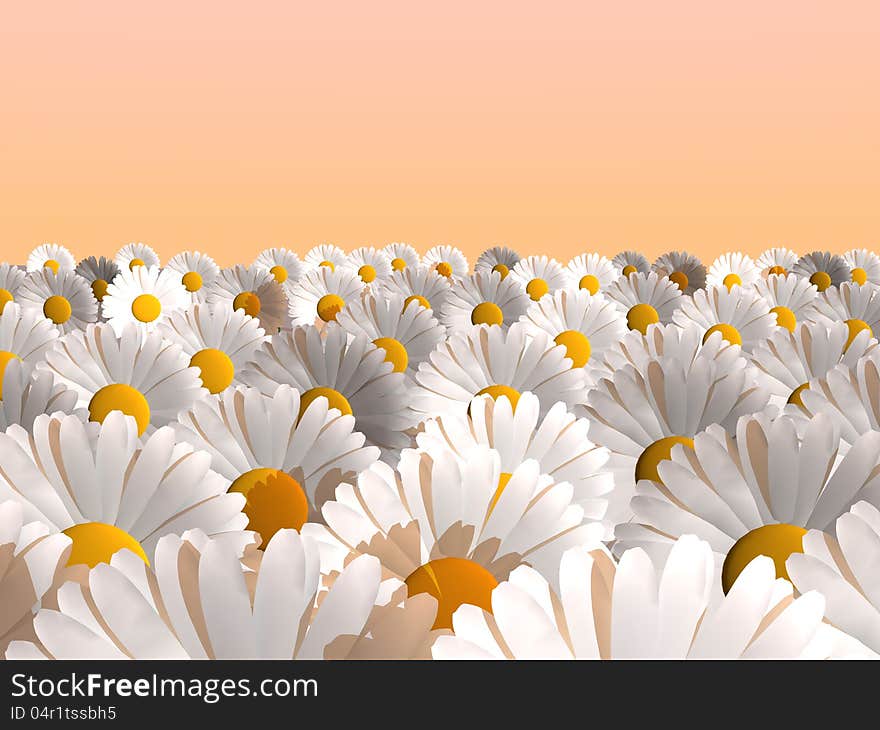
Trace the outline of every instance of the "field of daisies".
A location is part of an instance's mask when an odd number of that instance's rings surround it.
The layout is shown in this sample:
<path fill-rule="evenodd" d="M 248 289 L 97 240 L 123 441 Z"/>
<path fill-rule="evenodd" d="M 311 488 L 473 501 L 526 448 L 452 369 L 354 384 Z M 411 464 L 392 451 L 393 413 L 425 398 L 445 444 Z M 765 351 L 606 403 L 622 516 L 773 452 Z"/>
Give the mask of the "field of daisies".
<path fill-rule="evenodd" d="M 183 252 L 162 263 L 150 246 L 133 242 L 110 257 L 77 258 L 62 245 L 42 244 L 23 264 L 0 264 L 0 649 L 7 659 L 182 658 L 434 659 L 637 658 L 874 658 L 880 650 L 880 346 L 880 257 L 868 251 L 798 253 L 774 247 L 757 258 L 727 252 L 708 265 L 687 252 L 669 252 L 652 262 L 633 250 L 609 259 L 591 252 L 566 262 L 495 247 L 471 262 L 453 246 L 435 246 L 422 255 L 406 243 L 350 251 L 323 244 L 303 254 L 271 247 L 250 263 L 221 269 L 206 253 Z"/>

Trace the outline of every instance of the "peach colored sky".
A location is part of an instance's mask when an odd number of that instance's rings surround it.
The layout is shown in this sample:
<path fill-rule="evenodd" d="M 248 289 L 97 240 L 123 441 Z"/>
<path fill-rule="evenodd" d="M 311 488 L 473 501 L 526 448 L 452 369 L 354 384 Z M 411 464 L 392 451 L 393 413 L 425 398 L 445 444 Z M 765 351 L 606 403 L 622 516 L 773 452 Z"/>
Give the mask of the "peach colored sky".
<path fill-rule="evenodd" d="M 751 1 L 499 2 L 245 2 L 64 0 L 4 4 L 0 21 L 0 258 L 22 261 L 32 246 L 49 239 L 69 245 L 77 256 L 111 253 L 130 239 L 151 242 L 164 257 L 187 247 L 209 251 L 223 264 L 250 260 L 266 245 L 287 245 L 301 251 L 324 239 L 348 248 L 405 239 L 423 250 L 435 242 L 457 243 L 471 256 L 497 242 L 566 259 L 580 250 L 615 251 L 636 246 L 652 257 L 669 247 L 685 247 L 709 259 L 730 247 L 755 252 L 781 242 L 801 250 L 880 245 L 880 3 L 872 2 Z"/>

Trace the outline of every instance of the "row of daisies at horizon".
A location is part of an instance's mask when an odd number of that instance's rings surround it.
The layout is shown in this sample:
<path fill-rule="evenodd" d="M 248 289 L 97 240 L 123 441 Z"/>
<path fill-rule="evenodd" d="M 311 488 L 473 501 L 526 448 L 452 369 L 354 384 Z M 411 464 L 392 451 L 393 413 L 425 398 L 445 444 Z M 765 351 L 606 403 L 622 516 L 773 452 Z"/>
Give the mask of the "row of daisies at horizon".
<path fill-rule="evenodd" d="M 162 264 L 150 246 L 133 242 L 111 257 L 76 258 L 60 244 L 40 245 L 23 264 L 0 265 L 0 654 L 8 659 L 179 658 L 441 659 L 648 658 L 876 658 L 880 652 L 880 346 L 880 257 L 869 251 L 797 253 L 774 247 L 757 258 L 726 252 L 707 267 L 688 252 L 668 252 L 652 263 L 633 250 L 609 259 L 591 252 L 564 263 L 495 246 L 470 265 L 460 250 L 443 244 L 421 253 L 404 243 L 346 251 L 325 243 L 300 256 L 281 247 L 264 250 L 252 264 L 221 269 L 206 253 L 183 252 Z"/>

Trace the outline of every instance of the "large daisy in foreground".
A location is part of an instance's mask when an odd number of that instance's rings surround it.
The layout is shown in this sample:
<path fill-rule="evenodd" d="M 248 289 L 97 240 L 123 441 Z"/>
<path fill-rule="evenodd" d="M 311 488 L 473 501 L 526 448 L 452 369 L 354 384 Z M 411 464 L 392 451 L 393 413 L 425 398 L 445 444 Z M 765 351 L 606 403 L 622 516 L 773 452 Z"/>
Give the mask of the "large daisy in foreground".
<path fill-rule="evenodd" d="M 364 289 L 364 283 L 354 270 L 342 266 L 336 270 L 325 267 L 319 267 L 305 275 L 291 285 L 288 291 L 289 305 L 289 318 L 294 326 L 301 325 L 310 325 L 335 321 L 338 314 L 350 302 L 359 298 Z"/>
<path fill-rule="evenodd" d="M 714 567 L 709 545 L 691 535 L 676 542 L 663 569 L 656 568 L 641 550 L 629 550 L 617 564 L 605 548 L 573 548 L 564 554 L 552 582 L 525 565 L 516 569 L 491 595 L 491 613 L 475 605 L 463 605 L 453 616 L 454 635 L 438 637 L 432 651 L 435 659 L 741 659 L 826 658 L 840 656 L 870 657 L 872 652 L 858 642 L 821 622 L 826 601 L 815 590 L 794 598 L 790 583 L 776 579 L 772 560 L 760 556 L 747 566 L 728 595 L 720 598 L 711 595 Z"/>
<path fill-rule="evenodd" d="M 673 321 L 681 327 L 694 323 L 702 329 L 704 342 L 713 336 L 718 336 L 730 343 L 742 346 L 744 350 L 749 351 L 772 334 L 776 321 L 765 300 L 752 288 L 735 287 L 729 291 L 725 286 L 712 286 L 707 289 L 695 292 L 692 298 L 685 298 L 681 306 L 674 314 Z"/>
<path fill-rule="evenodd" d="M 24 309 L 32 309 L 39 312 L 54 324 L 62 333 L 84 328 L 88 324 L 96 321 L 98 314 L 98 304 L 87 281 L 73 271 L 63 270 L 57 274 L 46 269 L 28 273 L 17 294 L 17 300 Z"/>
<path fill-rule="evenodd" d="M 544 256 L 529 256 L 519 260 L 510 273 L 512 279 L 520 283 L 530 298 L 534 301 L 538 301 L 547 294 L 551 294 L 557 290 L 571 286 L 573 282 L 572 274 L 555 259 Z"/>
<path fill-rule="evenodd" d="M 126 548 L 150 563 L 157 540 L 164 535 L 199 527 L 208 533 L 231 533 L 223 538 L 238 546 L 248 519 L 241 513 L 245 500 L 240 494 L 227 493 L 228 481 L 210 469 L 210 456 L 176 440 L 172 429 L 165 427 L 140 440 L 135 420 L 117 411 L 110 414 L 102 424 L 84 422 L 76 415 L 39 416 L 35 421 L 31 433 L 16 425 L 0 435 L 0 500 L 11 499 L 20 503 L 26 520 L 43 522 L 54 532 L 63 532 L 74 541 L 68 565 L 107 563 L 115 551 Z"/>
<path fill-rule="evenodd" d="M 683 294 L 692 294 L 706 286 L 706 268 L 697 257 L 685 251 L 673 251 L 660 255 L 652 266 L 652 270 L 666 277 L 676 285 Z"/>
<path fill-rule="evenodd" d="M 439 320 L 451 332 L 468 331 L 472 325 L 496 325 L 506 329 L 520 318 L 525 311 L 530 301 L 521 283 L 511 276 L 503 278 L 498 272 L 476 272 L 454 282 L 440 312 Z"/>
<path fill-rule="evenodd" d="M 182 285 L 191 296 L 193 302 L 201 302 L 205 301 L 209 287 L 217 277 L 220 269 L 214 260 L 206 254 L 197 251 L 193 252 L 187 251 L 175 255 L 167 262 L 166 269 L 176 272 Z"/>
<path fill-rule="evenodd" d="M 795 274 L 808 280 L 817 287 L 818 291 L 822 292 L 833 286 L 838 286 L 843 283 L 851 280 L 850 270 L 842 257 L 826 251 L 815 251 L 801 257 L 790 271 Z"/>
<path fill-rule="evenodd" d="M 396 271 L 386 280 L 382 282 L 384 292 L 401 295 L 407 307 L 414 302 L 427 309 L 433 310 L 436 316 L 440 312 L 451 288 L 451 283 L 450 279 L 438 273 L 434 268 L 423 265 L 416 268 L 408 267 L 404 270 Z"/>
<path fill-rule="evenodd" d="M 418 412 L 429 416 L 452 412 L 464 413 L 474 396 L 486 394 L 494 398 L 505 395 L 515 407 L 521 393 L 531 391 L 539 398 L 542 413 L 546 413 L 554 403 L 561 401 L 572 407 L 583 400 L 584 371 L 580 368 L 574 369 L 564 347 L 555 345 L 547 335 L 540 333 L 531 338 L 522 324 L 516 323 L 505 332 L 498 327 L 474 325 L 469 332 L 455 333 L 431 353 L 428 360 L 422 363 L 416 376 L 417 385 L 412 394 L 412 406 Z"/>
<path fill-rule="evenodd" d="M 55 326 L 39 312 L 34 310 L 24 310 L 17 304 L 9 302 L 0 314 L 0 384 L 2 384 L 4 371 L 9 363 L 14 360 L 21 360 L 32 366 L 43 360 L 45 354 L 59 337 L 59 333 Z M 4 398 L 2 388 L 0 388 L 0 399 Z"/>
<path fill-rule="evenodd" d="M 109 324 L 97 324 L 64 336 L 37 367 L 53 372 L 56 380 L 78 394 L 77 407 L 86 408 L 92 421 L 102 422 L 113 411 L 119 410 L 134 418 L 142 435 L 149 427 L 161 427 L 175 419 L 178 412 L 187 408 L 197 399 L 205 396 L 208 392 L 202 388 L 198 368 L 190 367 L 190 358 L 184 354 L 179 346 L 167 341 L 157 333 L 142 334 L 133 326 L 124 327 L 118 339 Z"/>
<path fill-rule="evenodd" d="M 160 260 L 158 254 L 149 245 L 139 242 L 133 242 L 122 247 L 115 255 L 114 261 L 121 270 L 131 270 L 139 266 L 148 267 L 160 267 Z"/>
<path fill-rule="evenodd" d="M 207 301 L 210 305 L 220 303 L 232 310 L 240 310 L 252 317 L 259 319 L 261 325 L 268 334 L 272 334 L 288 324 L 287 297 L 284 290 L 268 270 L 256 266 L 246 267 L 237 265 L 220 272 L 208 291 Z"/>
<path fill-rule="evenodd" d="M 102 301 L 102 315 L 118 334 L 133 323 L 140 331 L 148 332 L 154 330 L 161 321 L 175 311 L 184 309 L 191 303 L 191 297 L 182 283 L 178 273 L 169 269 L 161 270 L 155 266 L 137 266 L 129 270 L 123 268 L 107 289 L 107 293 Z"/>
<path fill-rule="evenodd" d="M 627 327 L 631 330 L 637 330 L 644 335 L 651 324 L 662 323 L 666 324 L 672 321 L 673 315 L 685 300 L 678 286 L 666 277 L 661 277 L 655 272 L 644 273 L 634 272 L 626 276 L 622 276 L 606 289 L 605 294 L 621 308 L 626 317 Z"/>
<path fill-rule="evenodd" d="M 178 417 L 178 423 L 172 424 L 178 438 L 211 455 L 211 468 L 231 482 L 230 491 L 243 494 L 247 501 L 244 508 L 251 529 L 260 534 L 265 545 L 280 528 L 300 529 L 308 519 L 319 519 L 321 504 L 332 497 L 339 482 L 352 479 L 379 458 L 379 449 L 364 445 L 365 437 L 356 431 L 354 417 L 330 409 L 327 397 L 318 397 L 307 404 L 291 386 L 280 385 L 271 395 L 264 395 L 254 388 L 231 388 L 219 396 L 203 399 Z"/>
<path fill-rule="evenodd" d="M 352 553 L 374 555 L 380 560 L 385 581 L 384 593 L 400 597 L 428 593 L 439 601 L 434 628 L 452 628 L 452 614 L 465 602 L 489 609 L 492 589 L 520 564 L 528 564 L 542 571 L 554 569 L 566 548 L 590 543 L 602 537 L 602 526 L 583 523 L 583 509 L 572 503 L 573 487 L 541 475 L 537 461 L 527 459 L 508 475 L 502 474 L 500 455 L 494 450 L 477 446 L 463 460 L 441 449 L 430 453 L 407 449 L 403 451 L 397 472 L 381 461 L 360 475 L 356 485 L 339 485 L 335 499 L 322 507 L 326 525 L 308 524 L 303 531 L 323 542 L 322 561 L 325 570 L 340 568 Z"/>
<path fill-rule="evenodd" d="M 808 280 L 793 274 L 783 275 L 772 274 L 759 280 L 754 284 L 754 289 L 770 308 L 770 313 L 776 315 L 776 326 L 793 332 L 798 323 L 816 321 L 822 317 L 817 310 L 818 289 Z"/>
<path fill-rule="evenodd" d="M 75 260 L 71 252 L 63 246 L 52 243 L 46 243 L 35 248 L 28 256 L 26 267 L 28 272 L 37 271 L 47 269 L 54 273 L 61 271 L 72 271 L 75 267 Z"/>

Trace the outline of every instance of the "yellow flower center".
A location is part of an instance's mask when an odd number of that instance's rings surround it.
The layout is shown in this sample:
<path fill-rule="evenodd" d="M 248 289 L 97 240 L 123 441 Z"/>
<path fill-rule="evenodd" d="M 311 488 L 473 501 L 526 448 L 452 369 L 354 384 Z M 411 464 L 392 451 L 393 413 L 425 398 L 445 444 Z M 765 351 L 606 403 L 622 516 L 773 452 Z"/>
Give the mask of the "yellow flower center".
<path fill-rule="evenodd" d="M 731 290 L 733 286 L 742 286 L 742 279 L 738 274 L 734 273 L 729 273 L 724 277 L 723 282 L 724 286 L 729 290 Z"/>
<path fill-rule="evenodd" d="M 299 482 L 285 472 L 276 469 L 264 468 L 255 468 L 241 475 L 229 487 L 229 492 L 243 494 L 247 501 L 242 511 L 248 518 L 248 529 L 255 531 L 262 537 L 261 549 L 265 547 L 278 530 L 291 528 L 299 531 L 308 519 L 309 508 L 306 494 Z"/>
<path fill-rule="evenodd" d="M 643 479 L 662 483 L 658 470 L 658 466 L 660 462 L 671 459 L 671 451 L 675 445 L 680 444 L 689 448 L 694 449 L 694 442 L 691 438 L 680 436 L 669 436 L 658 440 L 649 445 L 638 458 L 635 469 L 635 478 L 637 482 Z"/>
<path fill-rule="evenodd" d="M 630 264 L 623 267 L 622 271 L 622 275 L 626 277 L 633 273 L 637 273 L 637 268 L 633 265 Z"/>
<path fill-rule="evenodd" d="M 108 282 L 103 279 L 96 279 L 91 284 L 91 288 L 94 296 L 98 303 L 102 301 L 106 294 L 108 286 Z"/>
<path fill-rule="evenodd" d="M 509 267 L 502 263 L 498 263 L 492 267 L 492 271 L 500 274 L 501 281 L 505 279 L 509 273 Z"/>
<path fill-rule="evenodd" d="M 771 558 L 775 565 L 777 578 L 789 579 L 785 564 L 790 554 L 803 552 L 803 538 L 807 531 L 803 527 L 787 524 L 771 524 L 754 529 L 747 533 L 737 541 L 727 554 L 722 567 L 722 587 L 725 594 L 729 592 L 737 578 L 751 561 L 762 554 Z"/>
<path fill-rule="evenodd" d="M 257 317 L 261 311 L 261 302 L 259 296 L 254 292 L 241 292 L 233 299 L 233 310 L 242 310 L 248 315 L 252 317 Z"/>
<path fill-rule="evenodd" d="M 426 309 L 431 309 L 430 303 L 424 296 L 414 294 L 407 297 L 404 301 L 404 312 L 411 302 L 416 302 L 420 305 Z"/>
<path fill-rule="evenodd" d="M 188 292 L 193 293 L 199 291 L 203 285 L 203 278 L 197 271 L 189 271 L 182 276 L 182 283 Z"/>
<path fill-rule="evenodd" d="M 141 294 L 134 299 L 131 306 L 132 313 L 135 319 L 143 323 L 147 323 L 155 321 L 161 315 L 161 304 L 159 299 L 155 296 L 151 294 Z"/>
<path fill-rule="evenodd" d="M 810 389 L 809 383 L 805 382 L 794 389 L 788 398 L 787 403 L 796 405 L 804 409 L 804 404 L 802 400 L 802 392 Z"/>
<path fill-rule="evenodd" d="M 54 295 L 47 298 L 44 303 L 43 308 L 44 316 L 56 324 L 64 324 L 70 319 L 72 312 L 71 304 L 66 298 L 60 295 Z"/>
<path fill-rule="evenodd" d="M 865 269 L 858 267 L 856 267 L 851 270 L 851 280 L 859 285 L 864 285 L 867 281 L 867 273 Z"/>
<path fill-rule="evenodd" d="M 72 540 L 72 547 L 67 566 L 84 565 L 93 568 L 100 563 L 105 563 L 109 564 L 113 555 L 120 550 L 127 549 L 133 552 L 149 566 L 149 561 L 145 552 L 139 542 L 126 532 L 113 525 L 96 522 L 89 522 L 71 526 L 62 532 Z"/>
<path fill-rule="evenodd" d="M 502 385 L 494 384 L 486 387 L 477 392 L 475 396 L 485 395 L 489 395 L 492 399 L 497 401 L 499 397 L 506 396 L 510 402 L 514 412 L 521 394 L 511 387 L 506 385 Z"/>
<path fill-rule="evenodd" d="M 3 393 L 3 379 L 6 367 L 9 362 L 15 359 L 20 359 L 20 357 L 13 352 L 0 350 L 0 401 L 2 401 Z"/>
<path fill-rule="evenodd" d="M 419 567 L 405 579 L 409 597 L 427 592 L 439 602 L 433 629 L 452 629 L 452 615 L 463 604 L 475 605 L 491 613 L 491 592 L 499 584 L 494 576 L 484 567 L 473 561 L 462 558 L 448 557 L 433 560 Z"/>
<path fill-rule="evenodd" d="M 132 270 L 136 267 L 141 266 L 145 266 L 144 260 L 137 258 L 132 258 L 129 264 L 129 269 Z"/>
<path fill-rule="evenodd" d="M 684 272 L 680 271 L 675 271 L 667 277 L 674 283 L 675 283 L 682 292 L 686 289 L 689 283 L 689 278 Z"/>
<path fill-rule="evenodd" d="M 406 261 L 401 257 L 394 257 L 391 262 L 392 269 L 395 271 L 400 271 L 406 269 Z"/>
<path fill-rule="evenodd" d="M 566 330 L 557 335 L 554 339 L 555 344 L 564 346 L 566 350 L 566 356 L 571 359 L 573 368 L 583 368 L 589 360 L 591 355 L 591 346 L 588 338 L 582 332 L 575 330 Z"/>
<path fill-rule="evenodd" d="M 600 283 L 597 277 L 591 274 L 586 274 L 579 279 L 579 288 L 586 290 L 592 295 L 597 294 L 600 289 Z"/>
<path fill-rule="evenodd" d="M 57 260 L 49 259 L 44 262 L 43 267 L 50 269 L 53 273 L 57 274 L 60 268 L 60 264 Z"/>
<path fill-rule="evenodd" d="M 809 281 L 817 287 L 818 291 L 823 292 L 831 286 L 832 282 L 830 275 L 824 271 L 817 271 L 811 275 Z"/>
<path fill-rule="evenodd" d="M 385 337 L 381 337 L 373 340 L 373 344 L 386 351 L 385 361 L 392 364 L 394 372 L 403 372 L 407 369 L 408 363 L 408 354 L 404 345 L 394 338 Z"/>
<path fill-rule="evenodd" d="M 540 278 L 534 278 L 527 283 L 526 290 L 527 293 L 533 301 L 537 301 L 546 294 L 548 293 L 549 287 L 546 281 Z"/>
<path fill-rule="evenodd" d="M 310 404 L 319 397 L 325 397 L 328 401 L 328 407 L 337 409 L 344 415 L 352 415 L 353 411 L 347 399 L 339 391 L 326 387 L 316 387 L 306 391 L 301 395 L 299 416 L 300 420 Z"/>
<path fill-rule="evenodd" d="M 717 332 L 721 332 L 721 337 L 731 345 L 742 345 L 742 339 L 740 334 L 736 328 L 729 324 L 723 323 L 719 323 L 709 328 L 705 333 L 702 340 L 704 345 L 712 335 Z"/>
<path fill-rule="evenodd" d="M 325 322 L 335 321 L 338 314 L 345 306 L 345 302 L 339 295 L 333 294 L 326 294 L 320 298 L 317 304 L 316 309 L 319 318 Z"/>
<path fill-rule="evenodd" d="M 374 267 L 370 265 L 366 264 L 358 268 L 358 274 L 361 279 L 363 283 L 370 283 L 375 280 L 377 273 Z"/>
<path fill-rule="evenodd" d="M 190 363 L 190 367 L 197 367 L 201 370 L 200 377 L 203 385 L 210 393 L 215 394 L 225 390 L 232 382 L 235 371 L 233 363 L 226 353 L 218 349 L 206 348 L 195 353 L 192 357 Z"/>
<path fill-rule="evenodd" d="M 288 278 L 288 273 L 285 267 L 280 265 L 275 265 L 270 268 L 270 272 L 275 280 L 277 284 L 283 284 Z"/>
<path fill-rule="evenodd" d="M 860 332 L 867 330 L 870 337 L 873 337 L 873 333 L 872 329 L 865 321 L 858 319 L 847 319 L 845 322 L 848 327 L 848 337 L 843 351 L 846 351 Z"/>
<path fill-rule="evenodd" d="M 496 303 L 486 301 L 479 304 L 473 308 L 471 316 L 471 322 L 475 325 L 483 324 L 490 325 L 501 325 L 503 322 L 503 313 L 500 307 Z"/>
<path fill-rule="evenodd" d="M 448 278 L 452 275 L 453 271 L 451 264 L 447 262 L 443 261 L 438 263 L 435 267 L 436 272 L 444 277 Z"/>
<path fill-rule="evenodd" d="M 640 332 L 644 335 L 650 325 L 659 322 L 659 315 L 656 309 L 651 305 L 644 303 L 639 303 L 628 310 L 627 317 L 627 325 L 630 330 L 636 330 Z"/>
<path fill-rule="evenodd" d="M 332 262 L 328 260 L 323 260 L 325 261 L 320 262 L 319 266 L 329 268 L 331 271 L 335 271 L 335 264 Z"/>
<path fill-rule="evenodd" d="M 777 326 L 783 327 L 794 333 L 794 331 L 797 323 L 795 314 L 790 308 L 783 306 L 777 306 L 770 309 L 771 313 L 775 313 Z"/>
<path fill-rule="evenodd" d="M 774 275 L 787 276 L 787 271 L 784 266 L 779 265 L 775 265 L 770 267 L 768 271 L 768 275 Z"/>
<path fill-rule="evenodd" d="M 0 313 L 2 313 L 5 307 L 6 303 L 14 301 L 14 297 L 12 293 L 5 289 L 0 289 Z"/>
<path fill-rule="evenodd" d="M 99 389 L 92 398 L 88 406 L 90 421 L 102 423 L 110 412 L 119 411 L 134 418 L 137 424 L 139 436 L 144 433 L 150 421 L 150 408 L 145 396 L 129 384 L 110 384 Z"/>

